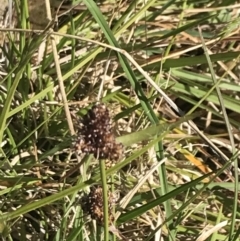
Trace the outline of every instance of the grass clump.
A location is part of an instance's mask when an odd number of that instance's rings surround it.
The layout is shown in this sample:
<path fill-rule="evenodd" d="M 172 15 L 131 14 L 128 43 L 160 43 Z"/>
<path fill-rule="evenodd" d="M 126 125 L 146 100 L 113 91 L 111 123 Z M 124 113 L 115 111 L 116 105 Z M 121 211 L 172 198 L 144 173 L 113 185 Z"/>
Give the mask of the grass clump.
<path fill-rule="evenodd" d="M 32 1 L 9 1 L 8 9 L 4 11 L 1 31 L 0 128 L 1 160 L 0 193 L 1 200 L 0 231 L 2 240 L 185 240 L 239 240 L 239 169 L 238 149 L 239 133 L 239 53 L 238 40 L 239 22 L 237 1 L 136 1 L 94 1 L 90 0 L 62 2 L 45 0 L 40 7 Z"/>

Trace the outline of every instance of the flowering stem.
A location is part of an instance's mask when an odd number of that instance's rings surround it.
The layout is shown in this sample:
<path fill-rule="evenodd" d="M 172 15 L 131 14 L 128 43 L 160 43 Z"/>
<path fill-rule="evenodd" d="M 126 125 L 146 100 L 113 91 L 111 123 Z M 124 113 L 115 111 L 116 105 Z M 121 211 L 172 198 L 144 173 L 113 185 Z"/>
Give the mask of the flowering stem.
<path fill-rule="evenodd" d="M 106 174 L 105 169 L 106 169 L 105 165 L 105 161 L 104 160 L 100 160 L 100 170 L 102 183 L 103 195 L 104 214 L 104 239 L 105 241 L 109 241 L 109 234 L 108 227 L 109 223 L 108 210 L 108 188 L 106 178 Z"/>

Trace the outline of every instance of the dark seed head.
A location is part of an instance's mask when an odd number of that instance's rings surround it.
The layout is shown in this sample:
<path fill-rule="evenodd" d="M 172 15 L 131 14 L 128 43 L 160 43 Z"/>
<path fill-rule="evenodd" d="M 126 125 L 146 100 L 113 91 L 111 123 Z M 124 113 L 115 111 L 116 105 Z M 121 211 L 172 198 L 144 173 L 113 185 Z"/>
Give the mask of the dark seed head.
<path fill-rule="evenodd" d="M 103 192 L 101 187 L 99 186 L 94 186 L 90 188 L 90 192 L 89 194 L 84 196 L 81 201 L 83 211 L 91 216 L 92 219 L 96 220 L 97 224 L 101 226 L 104 225 L 103 198 Z M 110 192 L 108 192 L 108 204 L 109 220 L 109 224 L 110 224 L 114 221 L 114 217 L 112 213 L 113 205 L 114 205 L 116 200 L 115 199 L 114 195 Z"/>
<path fill-rule="evenodd" d="M 76 150 L 81 153 L 93 154 L 95 158 L 108 159 L 112 162 L 112 161 L 116 161 L 120 159 L 122 155 L 123 151 L 123 145 L 120 143 L 116 143 L 115 137 L 113 131 L 109 111 L 105 105 L 101 103 L 97 103 L 99 104 L 94 105 L 82 119 L 79 130 L 78 136 L 75 145 Z"/>

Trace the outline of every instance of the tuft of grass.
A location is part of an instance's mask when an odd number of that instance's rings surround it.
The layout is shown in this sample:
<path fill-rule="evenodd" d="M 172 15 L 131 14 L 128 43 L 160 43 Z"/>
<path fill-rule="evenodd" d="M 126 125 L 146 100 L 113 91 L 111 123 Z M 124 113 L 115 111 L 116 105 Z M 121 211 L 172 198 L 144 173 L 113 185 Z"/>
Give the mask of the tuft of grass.
<path fill-rule="evenodd" d="M 239 69 L 238 65 L 240 51 L 238 45 L 239 19 L 236 9 L 240 7 L 238 1 L 182 1 L 170 0 L 120 1 L 116 0 L 96 1 L 90 0 L 61 2 L 45 0 L 40 6 L 32 1 L 17 1 L 11 1 L 0 31 L 2 43 L 0 73 L 0 192 L 1 199 L 0 232 L 2 240 L 140 240 L 239 240 L 239 146 Z M 90 155 L 79 155 L 75 152 L 74 145 L 82 116 L 98 101 L 104 102 L 110 111 L 116 134 L 116 140 L 125 146 L 124 156 L 115 166 L 108 168 Z M 84 212 L 81 206 L 81 199 L 94 184 L 102 185 L 105 194 L 103 207 L 104 221 L 101 227 Z M 108 210 L 107 189 L 111 189 L 116 197 L 114 210 L 115 222 L 108 226 Z M 39 25 L 35 20 L 40 15 Z"/>

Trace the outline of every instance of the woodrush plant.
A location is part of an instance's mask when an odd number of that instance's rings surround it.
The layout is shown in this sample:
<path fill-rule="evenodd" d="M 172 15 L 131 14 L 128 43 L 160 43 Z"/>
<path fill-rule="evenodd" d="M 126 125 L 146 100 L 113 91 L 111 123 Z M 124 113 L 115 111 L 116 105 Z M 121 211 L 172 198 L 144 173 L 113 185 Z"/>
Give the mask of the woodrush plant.
<path fill-rule="evenodd" d="M 116 2 L 111 11 L 104 10 L 109 3 L 100 3 L 97 7 L 94 1 L 83 1 L 82 9 L 62 12 L 56 9 L 59 26 L 55 27 L 53 20 L 45 30 L 30 30 L 28 13 L 31 15 L 27 1 L 16 1 L 16 8 L 19 30 L 8 28 L 3 51 L 6 62 L 2 65 L 4 75 L 1 81 L 1 112 L 0 116 L 1 170 L 1 224 L 3 237 L 11 239 L 48 240 L 84 240 L 87 236 L 100 241 L 101 229 L 89 230 L 79 204 L 79 199 L 90 186 L 101 183 L 104 179 L 102 173 L 103 168 L 98 166 L 92 156 L 85 156 L 81 161 L 80 175 L 77 171 L 69 176 L 64 174 L 78 165 L 79 156 L 71 150 L 72 136 L 80 126 L 77 120 L 74 124 L 74 116 L 83 116 L 100 93 L 101 99 L 113 110 L 120 135 L 117 140 L 126 146 L 125 157 L 105 172 L 105 180 L 111 180 L 112 187 L 120 191 L 122 199 L 115 207 L 120 215 L 115 224 L 120 233 L 109 234 L 112 239 L 120 239 L 121 234 L 130 239 L 149 240 L 153 237 L 160 240 L 160 230 L 166 240 L 176 240 L 188 237 L 206 239 L 208 235 L 200 236 L 206 222 L 211 228 L 212 240 L 237 240 L 239 233 L 237 226 L 238 215 L 236 207 L 238 190 L 236 154 L 233 144 L 228 142 L 228 136 L 238 135 L 239 124 L 236 118 L 239 114 L 238 101 L 239 92 L 237 63 L 239 52 L 236 45 L 227 43 L 230 33 L 221 35 L 221 30 L 215 22 L 233 18 L 236 1 L 205 1 L 198 3 L 171 1 L 148 1 Z M 193 115 L 180 117 L 173 112 L 158 93 L 166 95 L 178 107 Z M 197 136 L 185 122 L 195 118 L 193 124 L 201 130 Z M 193 170 L 189 167 L 185 169 L 178 167 L 179 160 L 187 161 L 195 166 Z M 221 169 L 213 174 L 209 165 L 214 159 Z M 235 159 L 235 173 L 222 175 Z M 206 145 L 206 140 L 215 145 L 213 156 Z M 216 73 L 217 82 L 213 83 L 209 73 L 209 68 Z M 229 121 L 234 131 L 226 133 L 224 124 Z M 205 44 L 213 53 L 203 53 L 200 48 Z M 230 28 L 236 21 L 230 21 L 222 25 Z M 220 111 L 227 107 L 228 114 L 223 117 Z M 207 115 L 198 111 L 202 109 L 207 110 Z M 103 93 L 99 79 L 103 80 Z M 228 214 L 232 214 L 232 220 L 228 219 Z M 210 61 L 206 59 L 206 54 L 210 56 Z M 200 24 L 202 33 L 197 30 Z M 201 137 L 202 129 L 206 134 Z M 219 95 L 223 101 L 219 102 Z"/>

